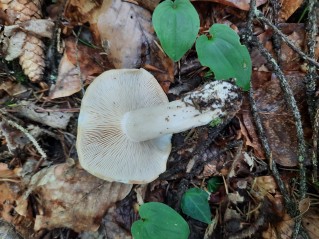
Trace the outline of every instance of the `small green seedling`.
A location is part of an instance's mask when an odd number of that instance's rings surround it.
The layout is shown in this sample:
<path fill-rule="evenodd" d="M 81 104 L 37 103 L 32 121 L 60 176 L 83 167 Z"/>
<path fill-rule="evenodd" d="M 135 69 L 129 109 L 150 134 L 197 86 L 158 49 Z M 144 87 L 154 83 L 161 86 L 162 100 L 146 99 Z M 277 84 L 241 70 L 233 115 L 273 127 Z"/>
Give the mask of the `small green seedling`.
<path fill-rule="evenodd" d="M 173 1 L 167 0 L 159 4 L 156 8 L 153 14 L 152 19 L 153 25 L 159 39 L 163 48 L 166 53 L 172 60 L 176 61 L 180 60 L 183 55 L 191 48 L 195 41 L 199 30 L 200 24 L 199 17 L 195 9 L 191 3 L 187 0 L 177 0 Z"/>
<path fill-rule="evenodd" d="M 207 181 L 207 190 L 211 193 L 215 193 L 223 183 L 223 179 L 221 177 L 215 176 L 217 177 L 213 177 Z"/>
<path fill-rule="evenodd" d="M 218 118 L 216 118 L 212 120 L 209 124 L 210 127 L 215 127 L 220 124 L 222 123 L 222 119 Z"/>
<path fill-rule="evenodd" d="M 141 205 L 139 209 L 139 214 L 141 219 L 133 223 L 131 230 L 134 239 L 161 239 L 165 238 L 174 239 L 187 239 L 190 233 L 189 227 L 186 221 L 174 210 L 170 207 L 162 203 L 156 202 L 150 202 Z"/>
<path fill-rule="evenodd" d="M 236 32 L 232 30 L 229 26 L 222 24 L 214 24 L 209 30 L 209 35 L 201 35 L 196 39 L 199 29 L 199 16 L 192 4 L 187 0 L 165 0 L 156 7 L 153 14 L 153 25 L 159 39 L 164 50 L 172 60 L 177 61 L 191 48 L 196 40 L 196 49 L 200 63 L 205 66 L 209 67 L 214 73 L 216 80 L 222 80 L 232 78 L 236 78 L 236 84 L 244 90 L 249 90 L 250 86 L 250 80 L 252 72 L 252 65 L 250 56 L 246 47 L 240 43 L 240 39 Z"/>
<path fill-rule="evenodd" d="M 197 220 L 208 224 L 212 223 L 212 219 L 211 221 L 212 216 L 209 204 L 209 200 L 210 194 L 216 192 L 223 183 L 223 181 L 221 177 L 213 177 L 207 181 L 207 188 L 208 192 L 202 189 L 198 188 L 192 188 L 186 191 L 183 196 L 181 202 L 181 208 L 184 214 L 185 214 Z"/>
<path fill-rule="evenodd" d="M 181 201 L 181 206 L 183 213 L 199 221 L 209 224 L 211 223 L 212 214 L 211 213 L 208 201 L 209 195 L 209 193 L 199 188 L 192 188 L 188 190 L 184 193 L 184 194 Z"/>

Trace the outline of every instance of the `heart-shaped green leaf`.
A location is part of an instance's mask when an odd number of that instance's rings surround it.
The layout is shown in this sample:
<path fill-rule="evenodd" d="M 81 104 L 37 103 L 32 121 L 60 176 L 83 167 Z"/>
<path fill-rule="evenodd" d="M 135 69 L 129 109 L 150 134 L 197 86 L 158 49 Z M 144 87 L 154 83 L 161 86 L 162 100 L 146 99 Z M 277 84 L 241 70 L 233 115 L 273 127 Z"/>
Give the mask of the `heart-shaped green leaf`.
<path fill-rule="evenodd" d="M 211 217 L 212 217 L 208 201 L 209 194 L 205 191 L 201 189 L 197 188 L 190 188 L 192 189 L 187 190 L 184 194 L 181 201 L 181 206 L 183 213 L 195 219 L 205 223 L 210 224 L 211 222 Z"/>
<path fill-rule="evenodd" d="M 223 181 L 221 177 L 216 176 L 214 177 L 213 177 L 207 181 L 207 187 L 208 191 L 212 193 L 216 192 L 223 183 Z"/>
<path fill-rule="evenodd" d="M 177 0 L 173 1 L 167 0 L 159 4 L 155 9 L 152 18 L 153 25 L 159 39 L 164 50 L 169 57 L 175 61 L 180 60 L 183 55 L 191 48 L 195 41 L 199 30 L 200 23 L 198 13 L 189 0 Z"/>
<path fill-rule="evenodd" d="M 225 24 L 215 24 L 209 29 L 210 37 L 203 35 L 198 38 L 196 42 L 196 48 L 199 60 L 202 65 L 207 66 L 213 71 L 217 80 L 227 79 L 232 77 L 236 78 L 236 84 L 245 90 L 249 90 L 250 86 L 250 80 L 252 72 L 252 65 L 249 53 L 246 47 L 240 43 L 238 34 Z"/>
<path fill-rule="evenodd" d="M 141 219 L 133 223 L 131 230 L 134 239 L 161 239 L 165 238 L 176 239 L 187 239 L 190 232 L 189 227 L 186 221 L 174 210 L 170 207 L 162 203 L 154 202 L 150 202 L 141 205 L 139 211 Z"/>

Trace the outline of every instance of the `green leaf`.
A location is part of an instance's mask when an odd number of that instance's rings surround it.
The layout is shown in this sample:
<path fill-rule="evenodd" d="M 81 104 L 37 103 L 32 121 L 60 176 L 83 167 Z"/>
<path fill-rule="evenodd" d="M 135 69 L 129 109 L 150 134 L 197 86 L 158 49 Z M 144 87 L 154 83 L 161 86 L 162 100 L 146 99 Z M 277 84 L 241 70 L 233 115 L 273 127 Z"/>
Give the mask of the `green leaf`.
<path fill-rule="evenodd" d="M 150 202 L 141 205 L 139 211 L 141 219 L 133 223 L 131 230 L 134 239 L 161 239 L 165 238 L 176 239 L 187 239 L 189 235 L 190 231 L 187 222 L 174 210 L 170 207 L 162 203 L 154 202 Z"/>
<path fill-rule="evenodd" d="M 217 191 L 219 187 L 223 184 L 223 181 L 221 177 L 216 177 L 218 176 L 214 177 L 213 177 L 207 181 L 207 188 L 209 192 L 213 193 Z"/>
<path fill-rule="evenodd" d="M 207 66 L 213 71 L 217 80 L 221 80 L 231 78 L 233 77 L 236 78 L 236 84 L 241 87 L 245 90 L 249 90 L 250 86 L 250 80 L 252 72 L 252 65 L 250 56 L 248 51 L 245 46 L 240 44 L 239 37 L 236 32 L 229 27 L 223 24 L 214 24 L 209 31 L 212 37 L 208 37 L 205 35 L 203 35 L 198 38 L 196 42 L 196 48 L 198 55 L 199 60 L 202 65 Z"/>
<path fill-rule="evenodd" d="M 192 188 L 188 190 L 187 190 L 183 196 L 181 202 L 181 206 L 183 213 L 195 219 L 205 223 L 210 224 L 211 222 L 211 217 L 212 217 L 208 201 L 208 198 L 209 194 L 205 191 L 201 189 L 197 188 Z"/>
<path fill-rule="evenodd" d="M 164 50 L 168 56 L 176 62 L 191 48 L 195 41 L 199 30 L 200 23 L 198 14 L 193 6 L 189 0 L 175 0 L 174 2 L 170 0 L 166 0 L 159 4 L 155 9 L 152 18 L 153 25 L 159 39 Z"/>

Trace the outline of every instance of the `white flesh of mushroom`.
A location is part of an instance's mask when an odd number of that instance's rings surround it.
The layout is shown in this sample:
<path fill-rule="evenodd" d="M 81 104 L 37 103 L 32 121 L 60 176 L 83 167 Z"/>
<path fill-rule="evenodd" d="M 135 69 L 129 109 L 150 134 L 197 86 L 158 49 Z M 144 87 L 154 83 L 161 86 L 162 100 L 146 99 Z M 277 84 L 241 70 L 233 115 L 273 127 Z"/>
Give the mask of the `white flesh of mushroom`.
<path fill-rule="evenodd" d="M 128 138 L 135 142 L 140 142 L 156 138 L 168 134 L 178 133 L 193 128 L 208 124 L 214 119 L 226 117 L 229 112 L 227 112 L 226 106 L 231 104 L 238 100 L 238 94 L 236 91 L 236 87 L 227 82 L 219 81 L 215 81 L 207 84 L 201 89 L 188 94 L 180 100 L 178 100 L 157 106 L 138 109 L 125 114 L 122 121 L 122 127 L 124 132 Z"/>

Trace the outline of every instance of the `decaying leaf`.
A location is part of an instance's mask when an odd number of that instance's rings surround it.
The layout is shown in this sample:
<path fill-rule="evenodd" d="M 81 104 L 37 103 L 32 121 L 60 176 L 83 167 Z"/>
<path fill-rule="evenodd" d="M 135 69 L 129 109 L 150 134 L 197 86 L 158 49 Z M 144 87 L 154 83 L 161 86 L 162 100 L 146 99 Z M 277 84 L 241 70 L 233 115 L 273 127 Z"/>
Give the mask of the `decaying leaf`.
<path fill-rule="evenodd" d="M 319 209 L 315 207 L 311 208 L 303 215 L 302 219 L 302 223 L 307 232 L 311 239 L 315 239 L 319 238 Z"/>
<path fill-rule="evenodd" d="M 281 7 L 279 13 L 279 17 L 283 19 L 283 20 L 287 20 L 301 5 L 303 2 L 303 0 L 282 0 Z"/>
<path fill-rule="evenodd" d="M 44 58 L 44 49 L 45 47 L 40 37 L 51 37 L 51 32 L 54 25 L 50 20 L 37 20 L 42 18 L 41 8 L 42 0 L 0 0 L 0 9 L 6 13 L 6 25 L 10 25 L 2 33 L 1 40 L 3 43 L 4 48 L 2 49 L 6 54 L 6 60 L 12 60 L 19 57 L 19 61 L 25 74 L 33 82 L 41 80 L 42 78 L 45 65 Z"/>
<path fill-rule="evenodd" d="M 98 49 L 83 45 L 82 43 L 76 44 L 75 38 L 70 37 L 65 40 L 65 51 L 63 56 L 60 62 L 57 81 L 55 85 L 50 92 L 50 98 L 52 99 L 69 96 L 81 90 L 85 82 L 92 81 L 95 77 L 103 72 L 103 71 L 114 68 L 114 67 L 108 60 L 105 54 L 101 54 L 101 49 Z"/>
<path fill-rule="evenodd" d="M 262 201 L 264 197 L 269 195 L 271 194 L 275 194 L 276 192 L 277 186 L 275 180 L 272 176 L 261 176 L 256 178 L 252 188 L 252 195 L 259 200 Z"/>
<path fill-rule="evenodd" d="M 210 1 L 215 2 L 226 5 L 230 6 L 243 10 L 248 11 L 249 9 L 250 0 L 203 0 L 206 1 Z M 257 0 L 256 3 L 257 6 L 259 6 L 267 2 L 267 0 Z M 204 1 L 202 0 L 190 0 L 193 1 Z"/>
<path fill-rule="evenodd" d="M 272 74 L 265 72 L 254 72 L 252 81 L 255 89 L 255 98 L 258 110 L 271 148 L 273 159 L 277 163 L 284 166 L 297 166 L 298 156 L 297 150 L 298 146 L 295 126 L 292 113 L 288 108 L 283 96 L 278 79 Z M 302 80 L 304 76 L 302 73 L 296 72 L 286 72 L 286 78 L 292 89 L 302 116 L 305 136 L 308 141 L 311 137 L 311 129 L 305 116 L 307 116 L 307 107 L 305 99 L 305 87 Z"/>
<path fill-rule="evenodd" d="M 291 237 L 293 230 L 294 224 L 294 220 L 287 214 L 285 214 L 282 220 L 276 224 L 269 224 L 269 226 L 267 230 L 262 233 L 262 238 L 265 239 L 291 239 Z"/>
<path fill-rule="evenodd" d="M 116 68 L 137 68 L 144 67 L 151 71 L 162 86 L 167 93 L 170 82 L 174 81 L 173 67 L 173 63 L 160 49 L 156 43 L 157 40 L 151 22 L 151 13 L 147 10 L 135 4 L 119 0 L 105 1 L 100 5 L 90 3 L 89 6 L 81 5 L 81 2 L 70 0 L 67 5 L 65 12 L 65 16 L 72 21 L 74 19 L 80 20 L 82 23 L 89 22 L 94 38 L 98 44 L 102 45 L 109 60 Z"/>
<path fill-rule="evenodd" d="M 130 192 L 132 185 L 113 182 L 111 183 L 97 178 L 83 170 L 78 168 L 74 165 L 60 164 L 42 170 L 33 176 L 31 180 L 31 185 L 33 192 L 39 199 L 39 207 L 44 214 L 36 215 L 35 226 L 36 231 L 44 228 L 49 229 L 64 227 L 71 228 L 77 232 L 86 231 L 93 231 L 97 230 L 105 213 L 116 201 L 121 200 Z"/>

